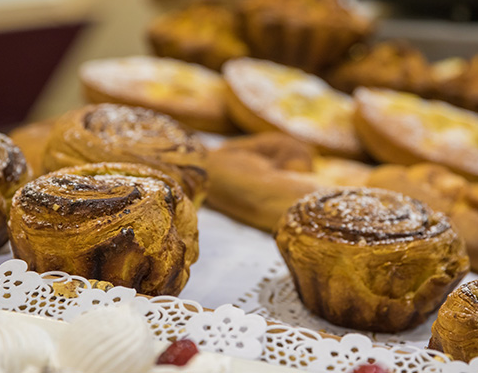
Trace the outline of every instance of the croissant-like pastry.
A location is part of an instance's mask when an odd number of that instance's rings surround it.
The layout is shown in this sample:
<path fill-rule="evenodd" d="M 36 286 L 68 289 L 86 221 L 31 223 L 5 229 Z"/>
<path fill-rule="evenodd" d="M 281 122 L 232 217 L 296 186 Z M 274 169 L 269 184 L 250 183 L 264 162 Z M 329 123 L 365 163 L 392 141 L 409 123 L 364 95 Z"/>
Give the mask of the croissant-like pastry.
<path fill-rule="evenodd" d="M 462 285 L 451 293 L 447 298 L 445 302 L 440 308 L 437 319 L 433 324 L 432 329 L 432 336 L 429 342 L 429 348 L 441 351 L 449 355 L 456 360 L 462 360 L 468 362 L 472 359 L 478 356 L 478 325 L 477 321 L 478 313 L 478 279 Z"/>
<path fill-rule="evenodd" d="M 448 292 L 452 290 L 468 271 L 469 263 L 463 241 L 453 229 L 447 217 L 440 213 L 436 213 L 420 202 L 398 193 L 379 189 L 351 188 L 318 192 L 308 195 L 291 207 L 281 220 L 276 235 L 276 241 L 292 275 L 296 288 L 304 305 L 318 315 L 337 325 L 380 332 L 395 332 L 413 327 L 423 322 L 441 303 Z"/>
<path fill-rule="evenodd" d="M 30 269 L 39 272 L 59 270 L 88 278 L 107 281 L 117 285 L 135 288 L 140 293 L 151 295 L 169 294 L 177 295 L 189 279 L 189 268 L 198 258 L 198 236 L 196 211 L 191 201 L 185 196 L 177 183 L 171 178 L 157 170 L 139 164 L 103 163 L 67 168 L 42 176 L 26 185 L 15 194 L 12 205 L 9 232 L 14 257 L 22 259 L 28 263 Z"/>
<path fill-rule="evenodd" d="M 181 127 L 179 123 L 169 117 L 146 109 L 112 104 L 88 105 L 81 109 L 71 111 L 59 118 L 51 134 L 45 151 L 44 164 L 47 171 L 51 171 L 66 167 L 87 163 L 108 162 L 122 162 L 141 163 L 160 170 L 173 178 L 180 184 L 184 191 L 198 207 L 205 197 L 207 184 L 207 177 L 204 167 L 206 150 L 197 137 Z"/>

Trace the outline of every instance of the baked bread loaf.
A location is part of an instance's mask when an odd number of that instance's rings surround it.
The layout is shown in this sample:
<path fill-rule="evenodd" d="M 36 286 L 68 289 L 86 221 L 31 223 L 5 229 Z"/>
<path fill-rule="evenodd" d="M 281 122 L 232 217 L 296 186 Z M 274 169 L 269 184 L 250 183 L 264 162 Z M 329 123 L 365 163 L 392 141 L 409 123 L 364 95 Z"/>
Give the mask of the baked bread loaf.
<path fill-rule="evenodd" d="M 186 194 L 198 207 L 205 197 L 207 184 L 207 176 L 204 169 L 206 150 L 199 140 L 170 117 L 143 108 L 124 106 L 113 104 L 101 104 L 88 106 L 68 112 L 57 120 L 48 142 L 45 153 L 44 166 L 47 171 L 52 171 L 65 167 L 88 163 L 109 162 L 122 162 L 141 163 L 160 170 L 172 177 L 180 184 Z"/>
<path fill-rule="evenodd" d="M 228 109 L 236 124 L 248 132 L 280 131 L 316 147 L 321 153 L 359 159 L 365 157 L 363 149 L 353 127 L 352 117 L 353 111 L 353 103 L 350 97 L 332 89 L 323 81 L 319 78 L 296 69 L 266 61 L 247 58 L 228 61 L 224 66 L 224 76 L 228 86 L 227 103 Z"/>
<path fill-rule="evenodd" d="M 67 168 L 42 176 L 27 184 L 15 194 L 12 205 L 9 232 L 13 256 L 27 262 L 30 270 L 41 272 L 60 270 L 72 274 L 134 288 L 141 293 L 154 296 L 164 294 L 177 295 L 189 279 L 189 268 L 198 258 L 198 238 L 196 209 L 175 181 L 160 171 L 138 164 L 114 164 L 103 163 Z"/>
<path fill-rule="evenodd" d="M 345 188 L 310 194 L 291 207 L 281 219 L 275 236 L 278 247 L 292 275 L 296 289 L 304 305 L 313 312 L 335 324 L 351 328 L 381 332 L 396 332 L 413 327 L 423 322 L 443 301 L 447 293 L 455 287 L 468 271 L 469 263 L 463 241 L 451 226 L 449 219 L 442 214 L 434 212 L 421 202 L 391 191 L 365 188 Z"/>
<path fill-rule="evenodd" d="M 225 87 L 223 80 L 219 74 L 204 67 L 168 58 L 159 58 L 142 56 L 124 58 L 95 60 L 84 63 L 81 67 L 79 73 L 85 96 L 91 103 L 102 103 L 107 102 L 146 107 L 164 113 L 195 129 L 214 132 L 225 133 L 234 131 L 234 127 L 227 119 L 224 99 Z"/>
<path fill-rule="evenodd" d="M 440 308 L 437 319 L 433 324 L 432 329 L 432 336 L 430 340 L 428 348 L 444 352 L 455 360 L 461 360 L 467 362 L 478 356 L 478 329 L 477 325 L 478 309 L 478 281 L 476 280 L 462 285 L 450 294 L 447 298 L 445 302 Z"/>
<path fill-rule="evenodd" d="M 194 3 L 183 9 L 171 12 L 154 20 L 148 28 L 148 39 L 155 53 L 159 56 L 176 58 L 190 62 L 198 63 L 215 70 L 220 70 L 223 63 L 229 59 L 245 56 L 249 54 L 249 50 L 247 46 L 240 38 L 237 32 L 236 18 L 232 12 L 220 5 L 211 3 Z"/>
<path fill-rule="evenodd" d="M 356 91 L 355 98 L 356 104 L 355 123 L 357 131 L 364 145 L 372 156 L 381 161 L 385 162 L 409 165 L 421 162 L 430 162 L 443 165 L 471 180 L 478 180 L 478 115 L 442 102 L 424 100 L 414 95 L 380 89 L 361 88 Z"/>
<path fill-rule="evenodd" d="M 211 207 L 245 223 L 266 230 L 273 230 L 283 213 L 298 199 L 311 192 L 321 188 L 340 185 L 363 185 L 368 177 L 370 167 L 358 162 L 330 157 L 314 156 L 313 152 L 304 144 L 284 134 L 275 131 L 225 141 L 222 147 L 209 153 L 207 164 L 208 175 L 211 180 L 207 201 Z"/>
<path fill-rule="evenodd" d="M 372 32 L 371 21 L 359 15 L 354 9 L 345 7 L 343 2 L 335 0 L 243 0 L 238 3 L 238 11 L 242 33 L 254 57 L 271 60 L 281 63 L 298 67 L 309 72 L 316 72 L 340 59 L 353 44 L 361 40 Z"/>

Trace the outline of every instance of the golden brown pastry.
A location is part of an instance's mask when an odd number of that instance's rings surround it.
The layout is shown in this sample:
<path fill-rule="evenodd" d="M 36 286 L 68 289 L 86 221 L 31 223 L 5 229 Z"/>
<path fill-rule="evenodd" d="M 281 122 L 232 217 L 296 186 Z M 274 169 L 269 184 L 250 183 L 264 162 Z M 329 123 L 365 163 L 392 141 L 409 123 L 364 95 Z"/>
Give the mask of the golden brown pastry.
<path fill-rule="evenodd" d="M 449 355 L 455 360 L 461 360 L 468 362 L 472 359 L 478 356 L 478 325 L 477 321 L 478 313 L 478 280 L 476 280 L 462 285 L 450 294 L 447 298 L 445 302 L 440 308 L 437 319 L 432 326 L 432 336 L 428 348 L 444 352 Z"/>
<path fill-rule="evenodd" d="M 266 230 L 273 230 L 282 215 L 295 201 L 308 193 L 324 187 L 342 185 L 363 185 L 368 177 L 370 167 L 358 162 L 329 157 L 314 156 L 311 150 L 304 144 L 281 133 L 270 132 L 226 141 L 221 148 L 210 152 L 207 164 L 207 170 L 211 182 L 207 199 L 208 204 L 214 208 L 247 224 Z"/>
<path fill-rule="evenodd" d="M 310 194 L 291 207 L 281 220 L 275 237 L 280 251 L 292 275 L 296 289 L 304 305 L 316 314 L 337 325 L 376 332 L 395 332 L 413 327 L 421 323 L 439 306 L 446 296 L 469 270 L 469 263 L 463 241 L 452 227 L 447 217 L 441 213 L 436 213 L 420 202 L 395 192 L 368 188 L 345 188 Z"/>
<path fill-rule="evenodd" d="M 87 106 L 77 110 L 70 111 L 58 119 L 52 132 L 45 151 L 44 166 L 47 171 L 51 171 L 66 167 L 88 163 L 107 162 L 121 162 L 142 163 L 162 171 L 175 179 L 181 186 L 186 194 L 198 207 L 205 197 L 207 184 L 207 176 L 204 169 L 206 150 L 197 137 L 184 129 L 175 121 L 169 117 L 143 108 L 124 106 L 113 104 L 100 104 Z"/>
<path fill-rule="evenodd" d="M 209 3 L 194 3 L 183 9 L 171 12 L 154 20 L 148 30 L 148 39 L 155 53 L 159 56 L 171 57 L 201 64 L 218 71 L 226 60 L 244 56 L 250 54 L 247 45 L 238 37 L 236 21 L 233 13 L 221 5 Z"/>
<path fill-rule="evenodd" d="M 352 120 L 353 110 L 353 103 L 350 97 L 332 89 L 323 81 L 319 78 L 296 69 L 266 61 L 246 58 L 228 61 L 224 66 L 224 76 L 228 86 L 227 102 L 228 110 L 238 126 L 248 132 L 280 131 L 288 134 L 319 149 L 321 153 L 359 159 L 365 157 L 363 149 L 354 129 Z"/>
<path fill-rule="evenodd" d="M 224 99 L 225 85 L 219 74 L 204 67 L 168 58 L 159 58 L 142 56 L 124 58 L 95 60 L 84 63 L 81 67 L 79 74 L 85 95 L 90 102 L 95 103 L 110 102 L 143 107 L 155 110 L 169 115 L 189 126 L 199 130 L 223 133 L 233 132 L 234 128 L 226 117 L 226 111 Z"/>
<path fill-rule="evenodd" d="M 356 130 L 368 152 L 378 160 L 386 162 L 410 165 L 425 161 L 443 165 L 471 180 L 478 180 L 478 115 L 468 111 L 457 108 L 442 102 L 424 100 L 414 95 L 389 90 L 361 88 L 356 91 L 355 98 L 357 106 L 355 117 Z"/>
<path fill-rule="evenodd" d="M 359 86 L 388 88 L 396 90 L 411 92 L 425 97 L 430 96 L 433 84 L 430 66 L 421 52 L 405 42 L 399 41 L 391 41 L 378 44 L 366 50 L 361 50 L 357 47 L 355 53 L 351 53 L 349 59 L 333 68 L 327 74 L 327 80 L 333 87 L 348 93 L 352 93 Z"/>
<path fill-rule="evenodd" d="M 244 0 L 238 3 L 238 12 L 243 36 L 250 47 L 253 56 L 299 67 L 310 72 L 316 72 L 340 59 L 353 44 L 367 36 L 372 31 L 371 22 L 358 14 L 353 9 L 344 7 L 343 3 L 335 0 Z"/>
<path fill-rule="evenodd" d="M 58 270 L 93 279 L 108 281 L 116 285 L 131 287 L 144 294 L 153 295 L 168 294 L 177 295 L 189 279 L 189 268 L 198 258 L 198 237 L 196 212 L 194 206 L 174 180 L 161 172 L 143 165 L 104 163 L 67 168 L 43 176 L 25 185 L 14 197 L 9 225 L 10 240 L 14 257 L 22 259 L 28 263 L 30 269 L 39 272 Z"/>

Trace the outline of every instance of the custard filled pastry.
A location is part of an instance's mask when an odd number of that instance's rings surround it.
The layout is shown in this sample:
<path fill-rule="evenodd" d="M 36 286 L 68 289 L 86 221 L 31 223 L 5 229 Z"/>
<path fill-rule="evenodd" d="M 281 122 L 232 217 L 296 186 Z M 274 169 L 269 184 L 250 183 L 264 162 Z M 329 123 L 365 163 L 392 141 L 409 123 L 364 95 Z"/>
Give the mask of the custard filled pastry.
<path fill-rule="evenodd" d="M 142 56 L 124 58 L 96 60 L 86 62 L 81 66 L 79 74 L 85 95 L 90 102 L 95 103 L 110 102 L 144 107 L 167 114 L 195 129 L 214 132 L 225 133 L 234 131 L 234 127 L 227 119 L 224 99 L 225 85 L 219 74 L 202 66 L 168 58 L 159 58 Z"/>
<path fill-rule="evenodd" d="M 27 262 L 30 270 L 40 272 L 59 270 L 72 274 L 134 288 L 141 293 L 154 296 L 164 294 L 177 295 L 189 279 L 189 268 L 198 258 L 198 239 L 196 211 L 192 203 L 173 179 L 157 170 L 139 164 L 103 163 L 66 168 L 43 176 L 27 184 L 16 193 L 12 203 L 9 233 L 14 256 Z"/>
<path fill-rule="evenodd" d="M 365 154 L 355 131 L 352 120 L 353 110 L 353 102 L 350 97 L 332 89 L 323 81 L 317 77 L 296 69 L 266 61 L 247 58 L 228 61 L 224 66 L 224 76 L 228 86 L 227 103 L 229 112 L 239 126 L 247 132 L 281 131 L 290 135 L 317 148 L 321 153 L 353 158 L 364 158 Z"/>
<path fill-rule="evenodd" d="M 462 285 L 451 293 L 447 298 L 445 302 L 440 308 L 437 319 L 433 324 L 432 329 L 432 336 L 430 340 L 428 348 L 444 352 L 449 355 L 455 360 L 461 360 L 467 362 L 478 356 L 478 325 L 477 321 L 478 313 L 478 279 Z"/>
<path fill-rule="evenodd" d="M 48 141 L 44 158 L 44 166 L 47 171 L 52 171 L 65 167 L 87 163 L 108 162 L 122 162 L 141 163 L 160 170 L 172 177 L 180 184 L 186 194 L 199 206 L 205 197 L 206 192 L 207 176 L 204 167 L 206 150 L 197 137 L 184 129 L 175 121 L 169 117 L 144 108 L 124 106 L 113 104 L 100 104 L 87 106 L 77 110 L 70 111 L 58 119 Z"/>
<path fill-rule="evenodd" d="M 421 162 L 430 162 L 443 165 L 471 180 L 478 180 L 478 115 L 442 102 L 424 100 L 414 95 L 389 90 L 361 88 L 356 91 L 355 98 L 357 105 L 355 120 L 356 129 L 364 145 L 372 156 L 383 162 L 396 163 L 409 165 Z"/>
<path fill-rule="evenodd" d="M 413 327 L 423 322 L 442 302 L 448 292 L 452 290 L 468 271 L 469 263 L 463 241 L 455 231 L 445 215 L 433 211 L 420 202 L 398 193 L 379 189 L 359 188 L 344 188 L 332 190 L 316 192 L 305 197 L 292 206 L 281 219 L 275 236 L 278 247 L 292 275 L 296 289 L 304 305 L 316 314 L 337 325 L 376 332 L 396 332 Z"/>

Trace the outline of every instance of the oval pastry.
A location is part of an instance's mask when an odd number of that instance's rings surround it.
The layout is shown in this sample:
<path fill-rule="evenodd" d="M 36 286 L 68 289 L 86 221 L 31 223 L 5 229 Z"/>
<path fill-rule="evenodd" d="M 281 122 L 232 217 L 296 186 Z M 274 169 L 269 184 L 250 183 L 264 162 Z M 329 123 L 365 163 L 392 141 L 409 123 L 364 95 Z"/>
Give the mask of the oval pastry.
<path fill-rule="evenodd" d="M 453 229 L 446 217 L 440 213 L 436 213 L 420 202 L 397 193 L 378 189 L 356 188 L 313 193 L 296 203 L 282 218 L 276 236 L 277 245 L 289 268 L 299 295 L 305 306 L 320 316 L 335 324 L 358 329 L 382 332 L 395 332 L 416 326 L 440 305 L 447 293 L 456 285 L 469 269 L 469 262 L 462 240 Z"/>
<path fill-rule="evenodd" d="M 13 255 L 27 262 L 30 269 L 39 272 L 58 270 L 93 279 L 108 281 L 116 285 L 132 287 L 144 294 L 153 295 L 168 294 L 177 295 L 188 281 L 190 265 L 196 261 L 198 256 L 198 243 L 197 220 L 195 208 L 174 180 L 157 170 L 138 164 L 114 164 L 103 163 L 67 168 L 41 177 L 27 184 L 17 192 L 13 200 L 9 230 Z"/>
<path fill-rule="evenodd" d="M 447 298 L 445 302 L 440 308 L 437 319 L 433 324 L 432 329 L 432 336 L 429 343 L 429 348 L 441 351 L 449 355 L 456 360 L 462 360 L 468 362 L 478 356 L 478 328 L 477 324 L 478 310 L 478 280 L 476 280 L 462 285 L 451 293 Z"/>
<path fill-rule="evenodd" d="M 141 163 L 160 170 L 174 178 L 196 205 L 200 205 L 205 196 L 207 176 L 203 168 L 206 155 L 206 149 L 196 137 L 182 128 L 178 123 L 169 117 L 146 109 L 112 104 L 89 105 L 81 109 L 70 111 L 58 119 L 49 139 L 45 152 L 44 165 L 47 171 L 51 171 L 66 167 L 87 163 L 108 162 L 122 162 Z"/>

